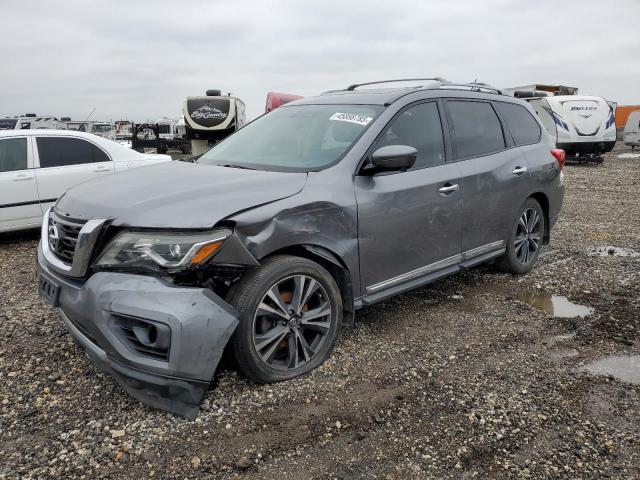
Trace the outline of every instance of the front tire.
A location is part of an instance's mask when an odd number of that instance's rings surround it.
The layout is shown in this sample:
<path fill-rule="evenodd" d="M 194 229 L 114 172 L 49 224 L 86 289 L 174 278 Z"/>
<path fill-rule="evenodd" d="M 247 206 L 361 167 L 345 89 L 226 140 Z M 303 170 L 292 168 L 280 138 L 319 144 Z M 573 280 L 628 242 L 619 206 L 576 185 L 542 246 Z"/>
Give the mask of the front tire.
<path fill-rule="evenodd" d="M 241 374 L 259 383 L 267 383 L 286 380 L 306 373 L 322 364 L 329 356 L 334 346 L 342 319 L 342 301 L 338 287 L 332 276 L 320 265 L 304 258 L 280 255 L 267 259 L 263 265 L 236 284 L 230 292 L 228 300 L 240 313 L 239 324 L 231 340 L 231 348 Z"/>
<path fill-rule="evenodd" d="M 544 213 L 539 203 L 534 198 L 529 198 L 518 211 L 518 213 L 512 225 L 507 242 L 505 254 L 498 259 L 496 263 L 499 269 L 506 272 L 514 274 L 521 274 L 528 273 L 533 267 L 539 256 L 545 234 L 545 220 Z"/>

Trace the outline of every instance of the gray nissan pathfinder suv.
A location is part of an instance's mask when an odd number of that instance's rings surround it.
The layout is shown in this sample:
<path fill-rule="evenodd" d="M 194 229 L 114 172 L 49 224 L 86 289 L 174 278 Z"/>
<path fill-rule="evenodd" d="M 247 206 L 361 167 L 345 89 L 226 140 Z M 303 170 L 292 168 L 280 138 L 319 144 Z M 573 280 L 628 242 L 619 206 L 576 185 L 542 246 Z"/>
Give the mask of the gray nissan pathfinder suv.
<path fill-rule="evenodd" d="M 226 347 L 242 373 L 257 382 L 275 382 L 307 373 L 328 359 L 342 323 L 352 323 L 357 309 L 492 259 L 503 270 L 519 275 L 532 269 L 559 214 L 564 194 L 564 152 L 557 149 L 528 104 L 483 84 L 455 84 L 435 79 L 418 79 L 419 86 L 381 89 L 366 83 L 293 102 L 262 116 L 212 148 L 195 163 L 173 162 L 103 177 L 72 188 L 45 215 L 38 252 L 38 287 L 42 297 L 59 309 L 66 327 L 99 367 L 114 376 L 128 393 L 146 403 L 193 419 Z"/>

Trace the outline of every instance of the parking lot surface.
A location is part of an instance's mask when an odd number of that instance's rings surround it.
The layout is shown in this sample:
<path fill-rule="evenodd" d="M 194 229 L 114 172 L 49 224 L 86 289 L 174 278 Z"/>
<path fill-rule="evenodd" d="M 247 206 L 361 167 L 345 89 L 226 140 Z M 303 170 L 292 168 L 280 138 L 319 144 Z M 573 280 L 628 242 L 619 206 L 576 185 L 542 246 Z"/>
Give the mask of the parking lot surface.
<path fill-rule="evenodd" d="M 0 478 L 227 478 L 237 476 L 260 478 L 640 478 L 640 374 L 640 277 L 640 158 L 616 158 L 626 149 L 616 148 L 602 165 L 566 166 L 567 193 L 561 217 L 535 270 L 522 278 L 494 272 L 489 266 L 475 269 L 357 312 L 357 326 L 344 328 L 333 356 L 321 368 L 302 378 L 273 385 L 256 385 L 237 375 L 230 364 L 220 371 L 195 422 L 145 407 L 126 395 L 113 379 L 99 372 L 73 343 L 55 311 L 40 300 L 36 293 L 35 262 L 36 232 L 0 235 Z"/>

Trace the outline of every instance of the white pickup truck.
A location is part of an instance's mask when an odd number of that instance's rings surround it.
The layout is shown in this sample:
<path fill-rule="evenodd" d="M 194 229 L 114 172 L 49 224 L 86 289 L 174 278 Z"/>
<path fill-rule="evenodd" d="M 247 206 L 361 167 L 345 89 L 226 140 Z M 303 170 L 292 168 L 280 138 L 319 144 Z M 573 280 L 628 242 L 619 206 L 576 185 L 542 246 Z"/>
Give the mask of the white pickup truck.
<path fill-rule="evenodd" d="M 67 189 L 80 183 L 99 176 L 129 169 L 171 160 L 171 156 L 154 154 L 141 154 L 109 140 L 91 134 L 67 130 L 0 130 L 0 232 L 39 227 L 44 213 Z"/>

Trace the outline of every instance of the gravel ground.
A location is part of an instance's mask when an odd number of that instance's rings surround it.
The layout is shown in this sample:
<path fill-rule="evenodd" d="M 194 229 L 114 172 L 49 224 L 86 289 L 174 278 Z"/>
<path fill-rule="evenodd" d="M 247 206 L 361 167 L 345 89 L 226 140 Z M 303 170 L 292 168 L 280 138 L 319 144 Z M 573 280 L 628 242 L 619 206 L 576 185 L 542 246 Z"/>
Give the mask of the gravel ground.
<path fill-rule="evenodd" d="M 616 159 L 620 147 L 601 165 L 567 166 L 568 187 L 562 216 L 536 269 L 527 276 L 515 277 L 479 268 L 362 310 L 355 328 L 344 328 L 333 357 L 310 376 L 267 386 L 252 384 L 229 369 L 221 369 L 196 421 L 188 421 L 146 407 L 128 397 L 112 379 L 98 372 L 71 340 L 54 310 L 37 298 L 35 280 L 35 232 L 0 236 L 0 478 L 228 478 L 236 476 L 259 478 L 640 478 L 640 386 L 577 371 L 583 365 L 611 354 L 640 354 L 640 257 L 588 256 L 591 247 L 612 245 L 640 251 L 640 159 Z M 587 318 L 557 318 L 520 300 L 548 306 L 550 294 L 565 295 L 571 300 L 595 308 Z"/>

